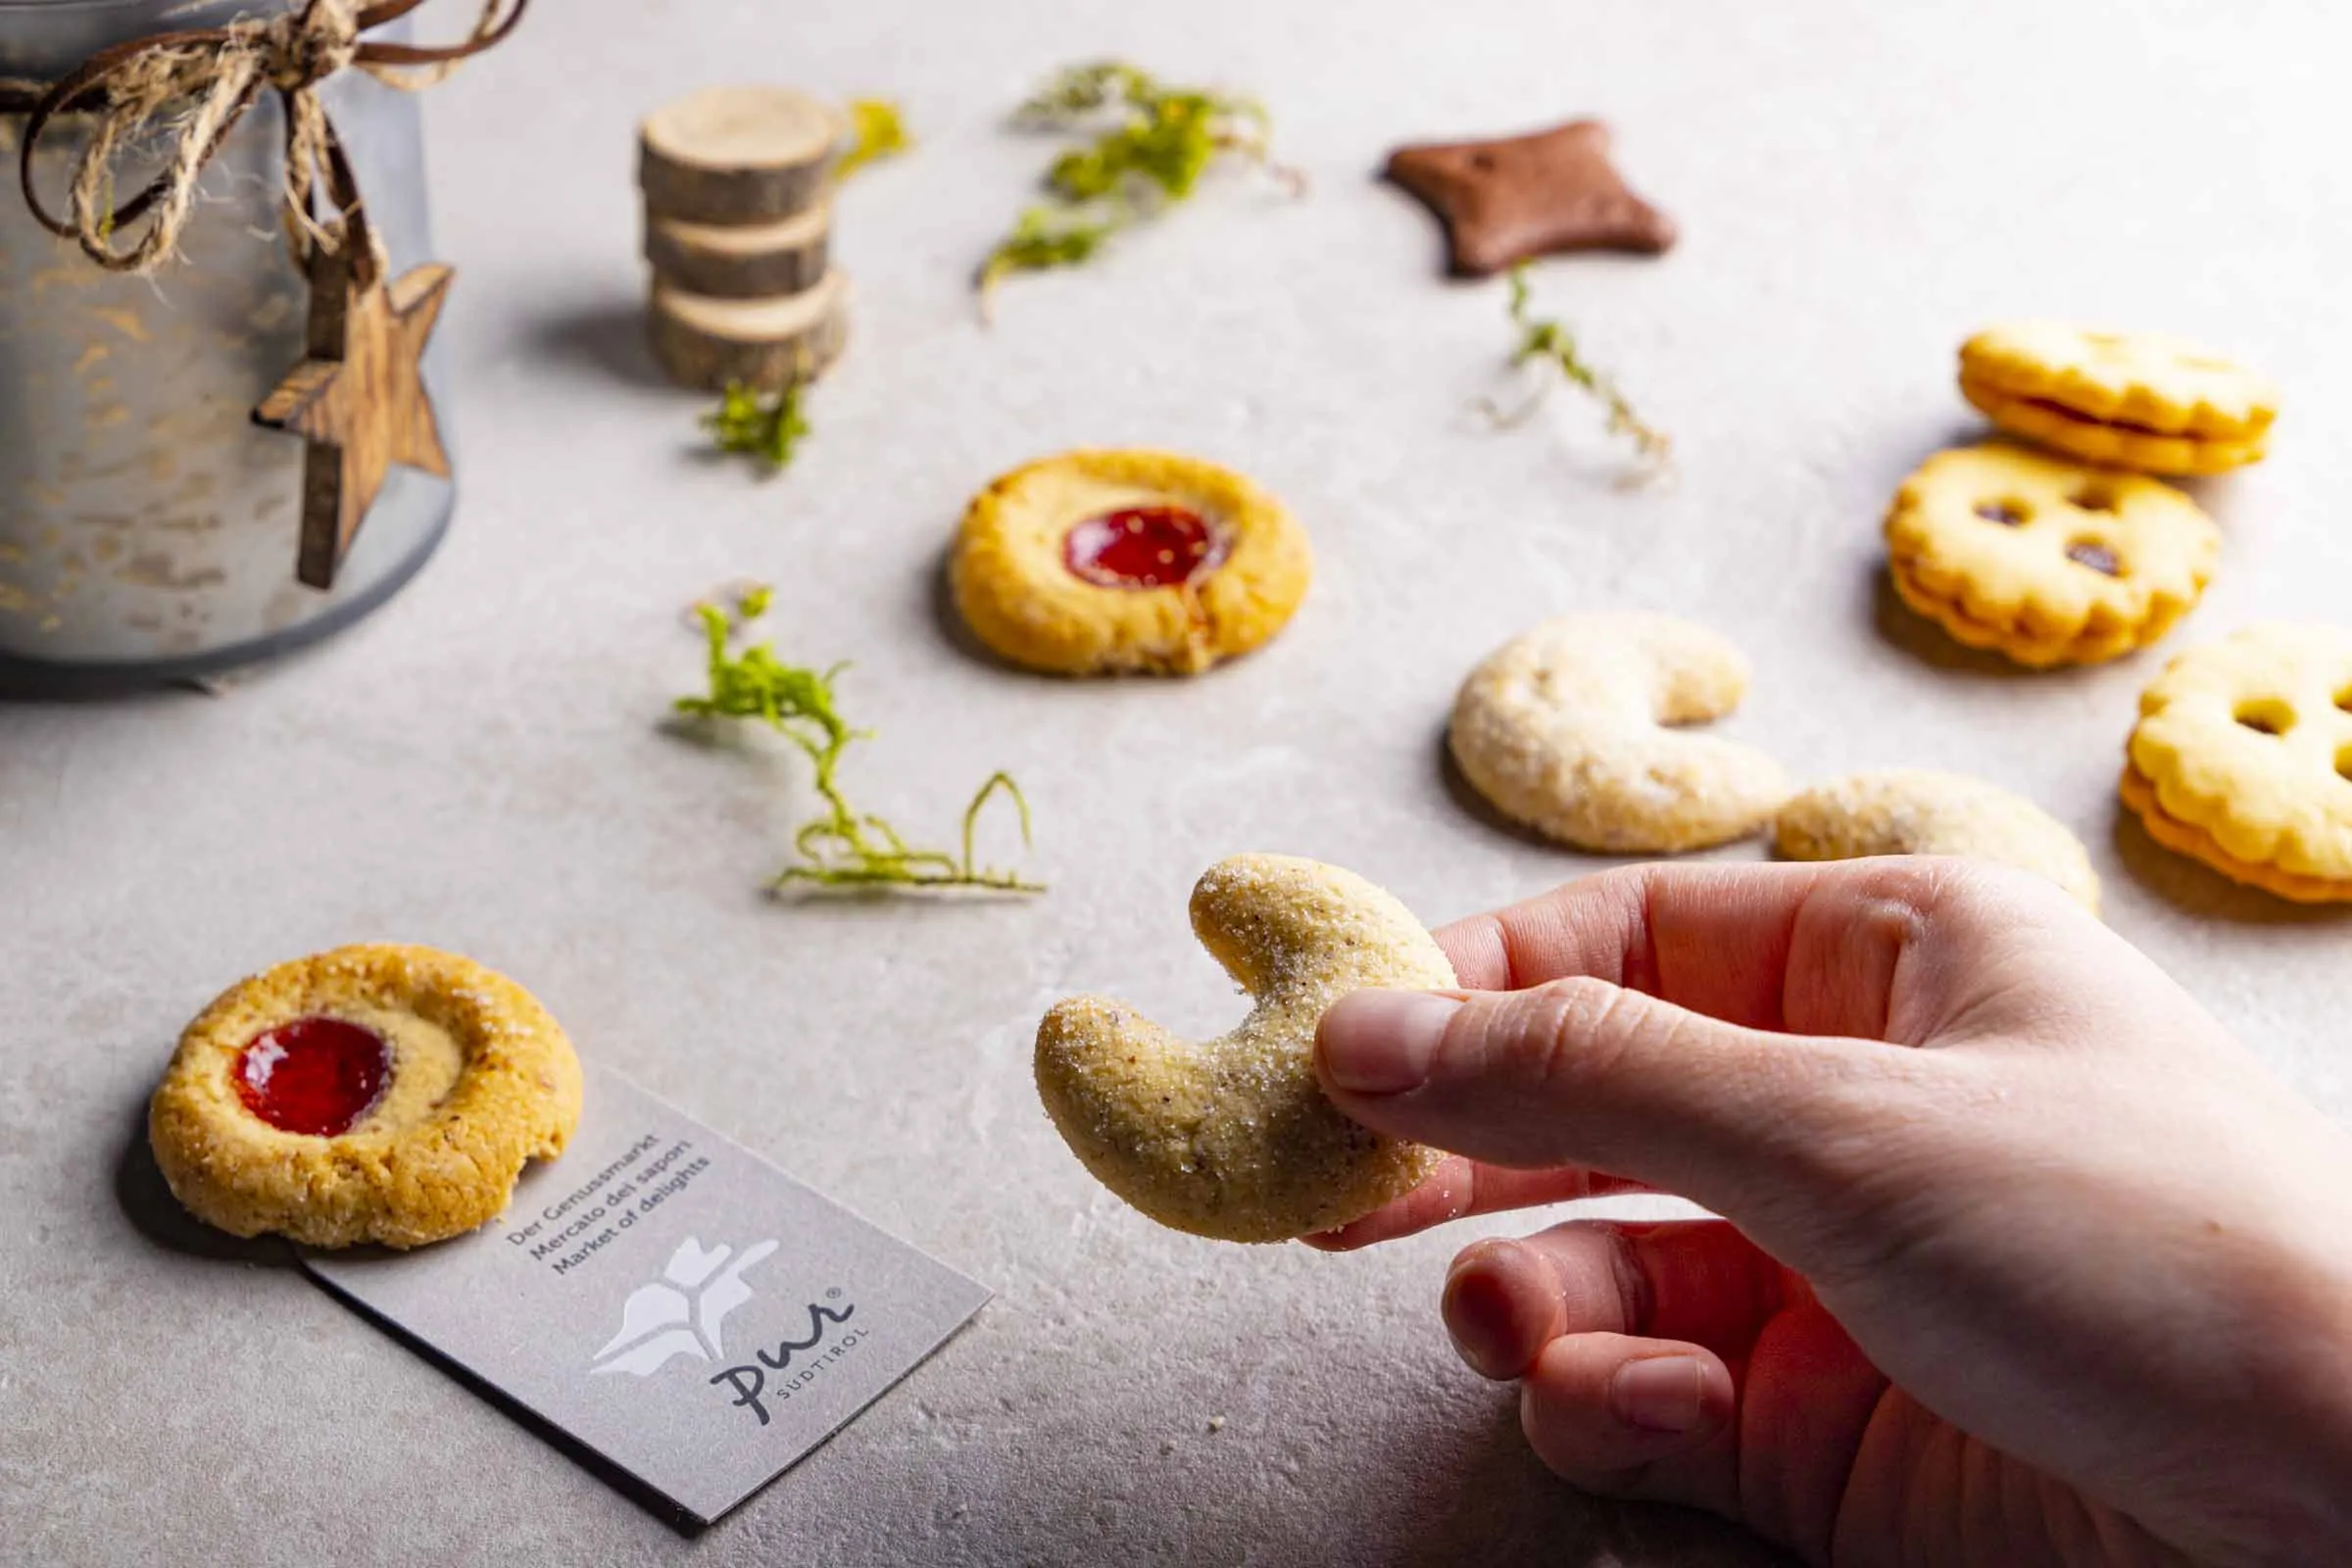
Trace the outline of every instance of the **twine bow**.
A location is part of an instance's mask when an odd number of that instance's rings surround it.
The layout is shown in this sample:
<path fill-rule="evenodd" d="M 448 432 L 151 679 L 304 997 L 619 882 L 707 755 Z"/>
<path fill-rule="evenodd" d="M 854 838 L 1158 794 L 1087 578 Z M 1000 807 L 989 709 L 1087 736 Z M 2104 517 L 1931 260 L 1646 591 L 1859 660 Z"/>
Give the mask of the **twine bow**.
<path fill-rule="evenodd" d="M 47 87 L 29 111 L 20 157 L 20 182 L 30 213 L 51 233 L 74 239 L 93 262 L 112 271 L 148 273 L 173 254 L 192 213 L 201 172 L 265 90 L 279 94 L 286 126 L 283 214 L 289 247 L 298 266 L 358 241 L 363 271 L 380 272 L 381 264 L 340 138 L 319 100 L 318 84 L 352 67 L 401 90 L 417 90 L 441 79 L 455 64 L 501 42 L 522 19 L 528 0 L 485 0 L 472 33 L 457 44 L 427 47 L 362 39 L 365 33 L 416 11 L 424 0 L 306 0 L 298 9 L 273 18 L 152 35 L 104 49 Z M 42 136 L 62 114 L 88 103 L 94 120 L 71 179 L 64 217 L 49 207 L 36 189 L 33 167 Z M 115 202 L 115 165 L 124 148 L 152 135 L 166 139 L 169 150 L 162 169 L 127 201 Z M 314 196 L 323 186 L 332 210 L 322 217 Z"/>

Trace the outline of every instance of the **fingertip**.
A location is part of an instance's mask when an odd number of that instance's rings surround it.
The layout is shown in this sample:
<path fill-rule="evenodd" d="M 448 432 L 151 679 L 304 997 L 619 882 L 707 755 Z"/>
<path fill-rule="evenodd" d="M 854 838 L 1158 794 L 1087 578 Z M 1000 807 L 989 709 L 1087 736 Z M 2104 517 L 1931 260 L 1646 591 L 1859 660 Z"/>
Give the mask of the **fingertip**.
<path fill-rule="evenodd" d="M 1716 1354 L 1696 1345 L 1590 1333 L 1556 1338 L 1544 1348 L 1522 1380 L 1521 1416 L 1527 1438 L 1549 1468 L 1576 1483 L 1606 1492 L 1618 1488 L 1630 1471 L 1705 1446 L 1731 1424 L 1737 1405 L 1737 1389 L 1729 1369 Z"/>
<path fill-rule="evenodd" d="M 1458 1354 L 1473 1370 L 1490 1379 L 1503 1382 L 1520 1377 L 1561 1327 L 1557 1288 L 1540 1254 L 1515 1240 L 1492 1239 L 1474 1244 L 1457 1256 L 1449 1271 L 1441 1297 L 1441 1315 Z"/>
<path fill-rule="evenodd" d="M 1316 1030 L 1315 1064 L 1324 1087 L 1343 1096 L 1385 1097 L 1408 1092 L 1422 1086 L 1448 1026 L 1462 1004 L 1458 998 L 1439 993 L 1374 988 L 1346 995 L 1324 1012 Z"/>

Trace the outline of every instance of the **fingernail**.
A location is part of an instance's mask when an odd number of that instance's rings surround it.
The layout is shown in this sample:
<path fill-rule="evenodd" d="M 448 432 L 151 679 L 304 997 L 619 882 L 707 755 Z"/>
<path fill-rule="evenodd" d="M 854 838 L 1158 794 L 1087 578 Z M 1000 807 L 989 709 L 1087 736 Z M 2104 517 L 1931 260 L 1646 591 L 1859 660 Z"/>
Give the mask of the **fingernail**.
<path fill-rule="evenodd" d="M 1427 1077 L 1429 1064 L 1449 1022 L 1461 1004 L 1454 999 L 1423 992 L 1367 989 L 1346 997 L 1325 1013 L 1317 1033 L 1322 1063 L 1330 1082 L 1341 1089 L 1363 1094 L 1397 1094 L 1420 1086 Z"/>
<path fill-rule="evenodd" d="M 1690 1356 L 1663 1356 L 1628 1362 L 1613 1375 L 1610 1388 L 1611 1406 L 1618 1419 L 1628 1426 L 1676 1435 L 1695 1431 L 1702 1419 L 1702 1364 Z"/>

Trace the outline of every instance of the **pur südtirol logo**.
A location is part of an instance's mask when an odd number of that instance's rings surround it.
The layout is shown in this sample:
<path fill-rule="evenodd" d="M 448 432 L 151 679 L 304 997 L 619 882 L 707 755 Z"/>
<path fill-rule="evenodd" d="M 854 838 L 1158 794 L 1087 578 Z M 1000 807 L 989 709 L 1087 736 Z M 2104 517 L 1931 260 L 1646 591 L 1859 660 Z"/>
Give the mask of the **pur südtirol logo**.
<path fill-rule="evenodd" d="M 723 1353 L 721 1330 L 727 1314 L 754 1298 L 753 1289 L 742 1280 L 745 1272 L 776 1251 L 779 1244 L 771 1239 L 755 1244 L 737 1255 L 724 1244 L 706 1250 L 691 1236 L 676 1248 L 659 1279 L 634 1290 L 623 1304 L 620 1331 L 594 1355 L 593 1375 L 625 1373 L 641 1378 L 652 1376 L 679 1355 L 707 1363 Z"/>

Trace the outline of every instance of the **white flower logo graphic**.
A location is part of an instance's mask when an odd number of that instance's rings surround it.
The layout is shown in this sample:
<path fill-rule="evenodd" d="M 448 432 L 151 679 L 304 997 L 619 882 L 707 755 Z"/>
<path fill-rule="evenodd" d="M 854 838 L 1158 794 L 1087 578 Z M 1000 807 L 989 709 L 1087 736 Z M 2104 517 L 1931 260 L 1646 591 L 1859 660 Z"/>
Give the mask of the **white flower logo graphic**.
<path fill-rule="evenodd" d="M 620 1332 L 595 1354 L 594 1375 L 622 1372 L 649 1377 L 680 1354 L 707 1361 L 721 1353 L 721 1324 L 728 1313 L 753 1298 L 753 1290 L 740 1279 L 744 1272 L 778 1250 L 773 1239 L 751 1246 L 729 1263 L 732 1249 L 722 1244 L 706 1250 L 690 1236 L 673 1252 L 659 1281 L 638 1288 L 625 1299 Z"/>

